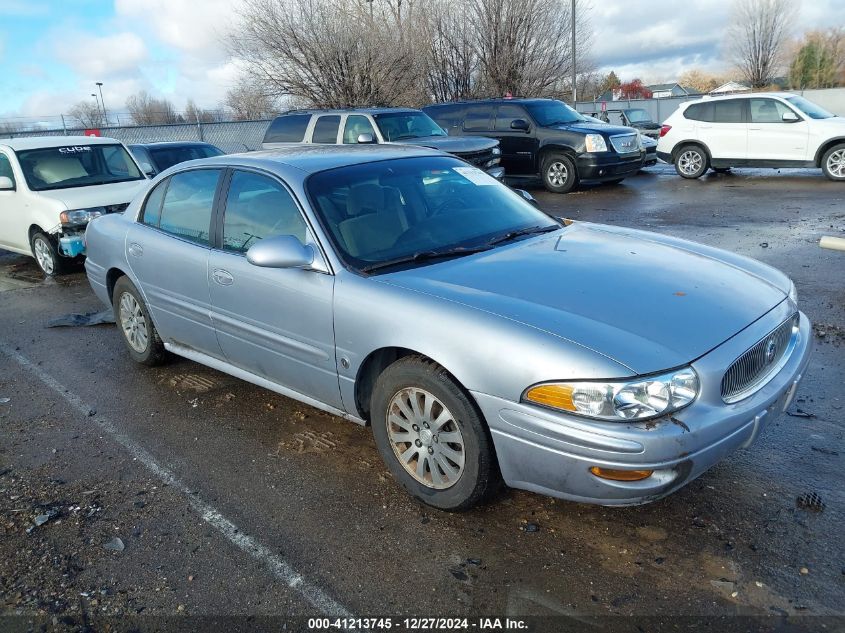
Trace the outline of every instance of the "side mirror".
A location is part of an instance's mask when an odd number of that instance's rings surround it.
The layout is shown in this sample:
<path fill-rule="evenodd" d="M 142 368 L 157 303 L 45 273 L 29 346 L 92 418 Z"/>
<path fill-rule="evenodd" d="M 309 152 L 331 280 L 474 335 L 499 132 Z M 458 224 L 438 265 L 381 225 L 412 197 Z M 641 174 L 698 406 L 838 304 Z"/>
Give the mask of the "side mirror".
<path fill-rule="evenodd" d="M 521 189 L 514 189 L 514 191 L 520 195 L 524 199 L 535 207 L 539 208 L 539 204 L 535 198 L 528 191 Z"/>
<path fill-rule="evenodd" d="M 790 110 L 783 113 L 782 117 L 782 121 L 787 122 L 796 122 L 800 120 L 799 116 L 794 112 Z"/>
<path fill-rule="evenodd" d="M 141 169 L 146 175 L 151 177 L 155 175 L 155 171 L 151 164 L 147 162 L 140 162 L 139 165 Z"/>
<path fill-rule="evenodd" d="M 15 188 L 14 181 L 13 183 L 12 179 L 6 176 L 0 176 L 0 190 L 14 190 Z"/>
<path fill-rule="evenodd" d="M 516 119 L 511 121 L 510 127 L 512 130 L 525 131 L 529 131 L 529 125 L 527 121 L 523 119 Z"/>
<path fill-rule="evenodd" d="M 303 244 L 294 235 L 280 235 L 260 240 L 247 250 L 246 255 L 248 262 L 256 266 L 268 268 L 301 268 L 310 266 L 314 261 L 314 252 L 311 247 Z"/>
<path fill-rule="evenodd" d="M 357 140 L 357 144 L 371 144 L 375 143 L 375 139 L 372 133 L 363 133 L 358 135 Z"/>

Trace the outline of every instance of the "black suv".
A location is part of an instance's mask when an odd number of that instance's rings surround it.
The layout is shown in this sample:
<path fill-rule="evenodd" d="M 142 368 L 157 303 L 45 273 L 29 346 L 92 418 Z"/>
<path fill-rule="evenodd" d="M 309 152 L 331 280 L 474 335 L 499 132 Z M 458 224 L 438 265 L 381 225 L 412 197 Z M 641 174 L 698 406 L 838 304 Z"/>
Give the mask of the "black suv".
<path fill-rule="evenodd" d="M 633 128 L 598 124 L 589 121 L 561 101 L 548 99 L 505 98 L 429 105 L 422 109 L 450 134 L 481 135 L 499 140 L 502 153 L 501 163 L 508 176 L 541 176 L 547 190 L 559 193 L 569 192 L 580 183 L 597 182 L 620 182 L 626 177 L 637 173 L 643 161 L 643 150 L 637 133 Z"/>

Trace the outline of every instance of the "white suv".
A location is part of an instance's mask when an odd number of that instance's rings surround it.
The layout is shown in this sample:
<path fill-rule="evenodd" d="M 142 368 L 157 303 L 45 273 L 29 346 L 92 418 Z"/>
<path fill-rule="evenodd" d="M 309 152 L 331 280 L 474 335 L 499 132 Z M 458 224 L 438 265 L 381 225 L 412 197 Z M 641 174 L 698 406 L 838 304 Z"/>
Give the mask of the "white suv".
<path fill-rule="evenodd" d="M 85 254 L 84 231 L 90 220 L 104 214 L 123 211 L 146 179 L 144 173 L 123 144 L 114 139 L 90 137 L 54 136 L 0 140 L 0 248 L 34 257 L 45 275 L 57 275 L 68 260 Z"/>
<path fill-rule="evenodd" d="M 792 167 L 821 168 L 830 180 L 845 181 L 845 118 L 835 116 L 800 96 L 788 93 L 754 93 L 702 99 L 682 104 L 665 122 L 661 130 L 657 153 L 661 160 L 674 164 L 678 174 L 685 178 L 699 178 L 710 168 L 718 172 L 734 167 Z"/>

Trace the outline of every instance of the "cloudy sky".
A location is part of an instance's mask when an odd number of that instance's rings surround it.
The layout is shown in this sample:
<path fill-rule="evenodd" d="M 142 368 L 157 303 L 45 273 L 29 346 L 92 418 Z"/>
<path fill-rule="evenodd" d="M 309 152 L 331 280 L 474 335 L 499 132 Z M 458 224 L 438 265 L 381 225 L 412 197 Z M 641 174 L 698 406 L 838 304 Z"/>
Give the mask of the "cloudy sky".
<path fill-rule="evenodd" d="M 74 103 L 90 98 L 97 81 L 103 82 L 104 103 L 110 111 L 123 111 L 126 98 L 141 89 L 169 98 L 180 109 L 190 97 L 203 107 L 216 107 L 237 76 L 237 65 L 230 60 L 220 40 L 234 23 L 233 8 L 238 0 L 0 0 L 0 117 L 41 117 L 66 112 Z M 638 76 L 647 82 L 671 80 L 689 66 L 717 70 L 726 67 L 721 54 L 731 3 L 727 0 L 588 0 L 592 5 L 589 11 L 594 37 L 591 54 L 596 64 L 605 71 L 613 68 L 624 81 Z M 797 0 L 796 31 L 845 23 L 844 0 Z"/>

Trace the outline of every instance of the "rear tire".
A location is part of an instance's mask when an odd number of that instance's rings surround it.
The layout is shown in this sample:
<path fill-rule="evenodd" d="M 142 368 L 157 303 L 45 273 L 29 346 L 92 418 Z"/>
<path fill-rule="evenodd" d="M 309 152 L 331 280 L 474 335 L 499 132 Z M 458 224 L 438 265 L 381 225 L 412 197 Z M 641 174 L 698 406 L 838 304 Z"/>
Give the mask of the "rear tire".
<path fill-rule="evenodd" d="M 137 362 L 149 366 L 161 365 L 167 359 L 167 353 L 154 325 L 147 308 L 140 294 L 128 277 L 124 276 L 119 278 L 114 287 L 112 299 L 115 321 L 132 358 Z"/>
<path fill-rule="evenodd" d="M 834 181 L 845 181 L 845 143 L 840 143 L 830 148 L 824 155 L 821 162 L 822 170 L 827 178 Z"/>
<path fill-rule="evenodd" d="M 684 145 L 676 152 L 674 163 L 676 171 L 681 177 L 688 179 L 696 179 L 700 177 L 707 171 L 709 164 L 709 160 L 706 153 L 700 146 L 694 145 Z"/>
<path fill-rule="evenodd" d="M 463 511 L 475 506 L 494 493 L 499 487 L 500 477 L 489 432 L 483 419 L 468 395 L 446 370 L 432 361 L 419 356 L 407 356 L 390 365 L 377 379 L 371 399 L 371 418 L 374 437 L 380 454 L 394 477 L 412 496 L 429 505 L 445 511 Z"/>
<path fill-rule="evenodd" d="M 541 173 L 544 185 L 547 190 L 554 193 L 567 193 L 573 190 L 577 185 L 579 180 L 575 165 L 571 158 L 564 154 L 560 153 L 549 154 L 543 161 Z"/>
<path fill-rule="evenodd" d="M 41 231 L 33 233 L 30 242 L 33 255 L 39 267 L 46 276 L 50 277 L 62 274 L 65 270 L 65 261 L 58 252 L 56 243 L 51 237 Z"/>

